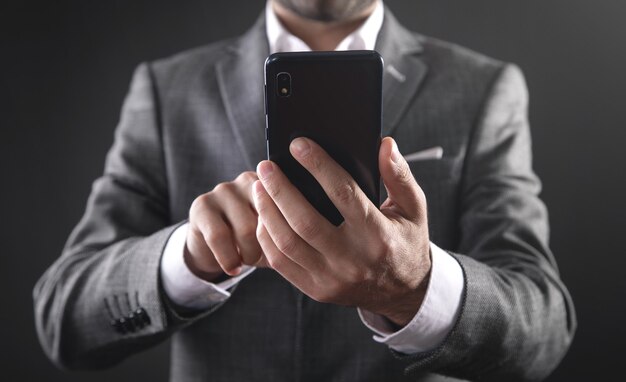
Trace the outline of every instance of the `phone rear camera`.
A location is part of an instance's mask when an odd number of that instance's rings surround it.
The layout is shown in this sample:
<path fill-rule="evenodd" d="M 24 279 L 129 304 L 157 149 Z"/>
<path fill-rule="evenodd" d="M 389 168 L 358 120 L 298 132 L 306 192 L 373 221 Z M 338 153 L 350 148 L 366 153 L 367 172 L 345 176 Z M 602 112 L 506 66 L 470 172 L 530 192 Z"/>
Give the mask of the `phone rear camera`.
<path fill-rule="evenodd" d="M 286 97 L 290 96 L 291 92 L 291 78 L 290 73 L 282 72 L 277 75 L 276 80 L 276 89 L 279 96 Z"/>

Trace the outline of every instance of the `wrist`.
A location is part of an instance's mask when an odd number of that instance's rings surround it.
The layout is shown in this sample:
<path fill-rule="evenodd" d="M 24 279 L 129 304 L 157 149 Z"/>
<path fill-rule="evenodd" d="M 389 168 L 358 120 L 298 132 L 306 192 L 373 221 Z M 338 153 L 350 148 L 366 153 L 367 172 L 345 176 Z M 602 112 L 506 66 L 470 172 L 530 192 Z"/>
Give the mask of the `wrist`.
<path fill-rule="evenodd" d="M 425 250 L 426 256 L 422 256 L 423 262 L 417 268 L 427 270 L 422 276 L 417 278 L 417 285 L 408 286 L 408 290 L 390 301 L 393 305 L 387 307 L 384 313 L 379 313 L 387 319 L 394 325 L 401 327 L 406 326 L 415 316 L 421 307 L 426 295 L 431 277 L 432 265 L 430 246 Z"/>
<path fill-rule="evenodd" d="M 396 303 L 391 307 L 389 308 L 387 312 L 381 314 L 395 326 L 399 329 L 407 325 L 415 316 L 419 310 L 424 300 L 430 279 L 430 270 L 429 270 L 417 288 L 411 291 L 401 298 L 396 299 Z"/>

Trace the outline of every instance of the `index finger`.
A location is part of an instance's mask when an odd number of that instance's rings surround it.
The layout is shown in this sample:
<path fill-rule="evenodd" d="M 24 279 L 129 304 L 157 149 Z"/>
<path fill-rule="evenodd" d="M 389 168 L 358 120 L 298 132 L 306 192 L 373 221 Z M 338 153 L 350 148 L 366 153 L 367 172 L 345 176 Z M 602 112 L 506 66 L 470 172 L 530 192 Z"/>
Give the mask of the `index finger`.
<path fill-rule="evenodd" d="M 295 159 L 316 179 L 348 224 L 352 222 L 360 224 L 374 216 L 378 216 L 379 212 L 376 206 L 372 203 L 349 173 L 342 167 L 318 144 L 307 138 L 300 137 L 293 140 L 290 146 L 290 150 Z"/>
<path fill-rule="evenodd" d="M 270 161 L 263 161 L 258 164 L 257 170 L 261 183 L 293 231 L 311 246 L 320 252 L 329 249 L 330 238 L 336 234 L 336 227 L 323 217 L 308 201 L 304 196 L 289 180 L 279 167 Z"/>

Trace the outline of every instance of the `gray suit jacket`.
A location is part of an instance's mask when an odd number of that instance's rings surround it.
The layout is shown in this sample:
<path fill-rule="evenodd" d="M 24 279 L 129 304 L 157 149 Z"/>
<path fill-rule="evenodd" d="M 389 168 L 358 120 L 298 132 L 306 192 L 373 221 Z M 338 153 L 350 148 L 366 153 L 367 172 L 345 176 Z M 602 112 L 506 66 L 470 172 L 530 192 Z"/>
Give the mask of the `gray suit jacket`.
<path fill-rule="evenodd" d="M 573 306 L 548 246 L 547 210 L 537 196 L 541 185 L 532 171 L 526 88 L 520 70 L 456 46 L 406 31 L 387 10 L 376 48 L 401 77 L 386 70 L 384 81 L 384 135 L 394 135 L 403 154 L 442 145 L 443 159 L 411 162 L 412 171 L 428 198 L 431 241 L 452 253 L 462 266 L 466 282 L 462 306 L 453 330 L 441 345 L 430 352 L 411 355 L 399 354 L 374 341 L 353 308 L 317 303 L 298 291 L 272 270 L 259 270 L 241 282 L 228 301 L 198 314 L 184 315 L 169 303 L 159 286 L 159 259 L 169 236 L 187 214 L 192 200 L 221 182 L 228 181 L 265 158 L 262 64 L 268 53 L 263 17 L 241 38 L 219 42 L 160 61 L 141 65 L 135 73 L 103 175 L 95 183 L 84 215 L 59 258 L 40 279 L 34 290 L 37 330 L 45 352 L 56 364 L 69 369 L 106 367 L 171 336 L 172 341 L 171 378 L 175 381 L 376 381 L 441 380 L 443 375 L 463 379 L 534 380 L 543 378 L 557 365 L 569 346 L 576 326 Z"/>

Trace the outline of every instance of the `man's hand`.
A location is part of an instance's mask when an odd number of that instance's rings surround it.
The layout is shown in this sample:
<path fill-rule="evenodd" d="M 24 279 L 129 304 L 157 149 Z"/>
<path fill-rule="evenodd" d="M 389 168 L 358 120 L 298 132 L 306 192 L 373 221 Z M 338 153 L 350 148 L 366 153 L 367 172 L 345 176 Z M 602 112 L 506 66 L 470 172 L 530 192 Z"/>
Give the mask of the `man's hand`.
<path fill-rule="evenodd" d="M 193 273 L 208 281 L 214 280 L 224 272 L 232 277 L 240 272 L 241 264 L 261 266 L 265 265 L 263 255 L 255 234 L 258 217 L 252 201 L 251 186 L 258 178 L 254 172 L 244 172 L 231 182 L 220 183 L 211 191 L 196 198 L 192 204 L 189 214 L 189 227 L 186 240 L 185 257 L 185 262 Z"/>
<path fill-rule="evenodd" d="M 318 181 L 345 219 L 337 228 L 317 212 L 274 163 L 267 161 L 260 162 L 257 169 L 260 179 L 253 184 L 254 200 L 259 216 L 256 234 L 269 265 L 303 292 L 317 301 L 359 307 L 385 316 L 397 325 L 404 326 L 411 320 L 421 305 L 428 282 L 431 264 L 425 196 L 413 177 L 407 163 L 399 152 L 392 138 L 382 140 L 379 156 L 379 168 L 389 196 L 379 210 L 366 196 L 347 172 L 327 155 L 320 146 L 307 138 L 296 138 L 290 146 L 291 153 Z"/>

